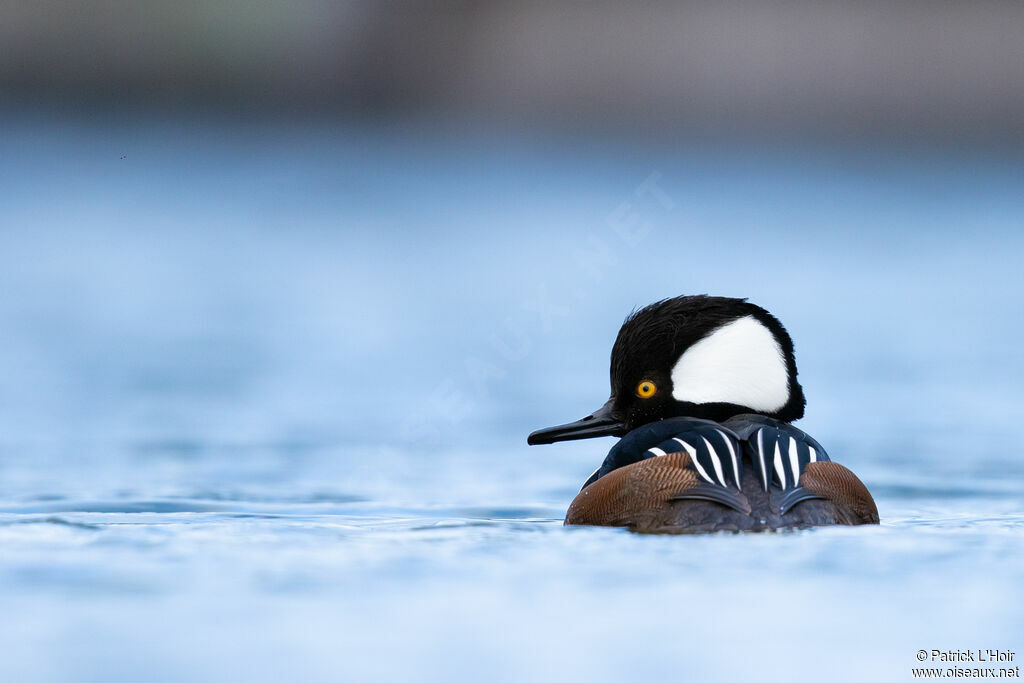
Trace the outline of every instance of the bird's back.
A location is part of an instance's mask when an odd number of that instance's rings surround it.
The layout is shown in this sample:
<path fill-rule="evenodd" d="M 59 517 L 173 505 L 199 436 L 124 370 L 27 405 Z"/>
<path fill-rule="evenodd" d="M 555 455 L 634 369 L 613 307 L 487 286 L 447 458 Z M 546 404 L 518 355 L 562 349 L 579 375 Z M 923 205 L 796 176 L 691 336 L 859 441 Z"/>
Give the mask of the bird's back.
<path fill-rule="evenodd" d="M 782 501 L 787 493 L 777 488 L 765 489 L 751 466 L 743 468 L 740 478 L 741 487 L 721 495 L 706 484 L 694 470 L 690 456 L 687 452 L 674 452 L 660 457 L 647 459 L 616 469 L 585 487 L 570 505 L 565 521 L 567 525 L 624 526 L 640 532 L 674 533 L 703 533 L 715 531 L 756 531 L 829 525 L 852 525 L 878 523 L 878 514 L 874 502 L 866 488 L 851 471 L 837 463 L 826 461 L 807 464 L 798 484 L 814 497 L 807 497 L 787 508 Z"/>

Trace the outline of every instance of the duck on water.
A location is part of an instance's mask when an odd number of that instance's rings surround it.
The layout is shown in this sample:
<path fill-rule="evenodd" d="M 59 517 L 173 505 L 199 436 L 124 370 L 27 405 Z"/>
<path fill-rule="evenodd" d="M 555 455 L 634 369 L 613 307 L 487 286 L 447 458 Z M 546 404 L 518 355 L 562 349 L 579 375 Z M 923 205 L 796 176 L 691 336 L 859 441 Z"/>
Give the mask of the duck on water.
<path fill-rule="evenodd" d="M 782 324 L 766 310 L 743 299 L 703 296 L 682 296 L 651 304 L 630 316 L 621 327 L 611 353 L 611 397 L 599 410 L 581 420 L 532 432 L 527 440 L 530 445 L 611 435 L 621 437 L 570 505 L 564 522 L 568 525 L 625 526 L 637 531 L 687 533 L 798 528 L 826 525 L 878 524 L 879 516 L 871 494 L 851 470 L 831 460 L 819 442 L 790 423 L 804 415 L 805 398 L 797 377 L 793 343 Z"/>

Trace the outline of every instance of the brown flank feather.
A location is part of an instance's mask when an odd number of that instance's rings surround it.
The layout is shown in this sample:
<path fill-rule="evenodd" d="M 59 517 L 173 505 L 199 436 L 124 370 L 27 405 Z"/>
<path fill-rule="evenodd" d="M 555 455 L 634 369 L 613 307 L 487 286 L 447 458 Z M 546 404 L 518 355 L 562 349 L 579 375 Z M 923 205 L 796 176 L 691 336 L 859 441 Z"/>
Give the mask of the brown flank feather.
<path fill-rule="evenodd" d="M 854 473 L 839 463 L 830 461 L 810 462 L 800 478 L 800 485 L 834 503 L 837 510 L 849 518 L 843 522 L 849 524 L 879 524 L 879 516 L 876 505 L 868 489 Z"/>
<path fill-rule="evenodd" d="M 566 515 L 565 525 L 621 526 L 643 526 L 646 518 L 664 508 L 673 497 L 699 484 L 698 476 L 689 468 L 691 456 L 683 451 L 645 460 L 614 470 L 581 491 L 570 505 Z"/>

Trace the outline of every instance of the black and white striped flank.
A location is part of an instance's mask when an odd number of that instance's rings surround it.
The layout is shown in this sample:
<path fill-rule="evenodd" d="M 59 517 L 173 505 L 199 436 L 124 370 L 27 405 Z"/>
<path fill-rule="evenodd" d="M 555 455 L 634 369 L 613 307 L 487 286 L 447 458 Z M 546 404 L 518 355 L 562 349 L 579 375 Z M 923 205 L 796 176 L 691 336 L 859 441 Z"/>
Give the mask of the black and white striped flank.
<path fill-rule="evenodd" d="M 741 489 L 741 447 L 736 437 L 723 428 L 704 427 L 684 432 L 649 449 L 648 452 L 656 457 L 675 452 L 685 452 L 690 455 L 692 467 L 701 478 L 710 484 Z"/>
<path fill-rule="evenodd" d="M 809 463 L 829 460 L 827 453 L 818 444 L 796 429 L 784 429 L 766 426 L 756 430 L 748 439 L 756 473 L 766 492 L 772 483 L 784 490 L 796 487 L 803 472 Z"/>

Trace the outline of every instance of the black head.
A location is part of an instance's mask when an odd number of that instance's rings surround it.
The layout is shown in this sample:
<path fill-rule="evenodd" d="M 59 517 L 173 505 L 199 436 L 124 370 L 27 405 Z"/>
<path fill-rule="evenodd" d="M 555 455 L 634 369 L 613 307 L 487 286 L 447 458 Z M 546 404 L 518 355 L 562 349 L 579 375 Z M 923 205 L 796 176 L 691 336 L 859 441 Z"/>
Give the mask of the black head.
<path fill-rule="evenodd" d="M 633 313 L 623 324 L 612 349 L 610 375 L 612 396 L 600 410 L 576 422 L 536 431 L 529 436 L 528 443 L 535 444 L 608 435 L 621 436 L 641 425 L 670 417 L 683 416 L 721 421 L 738 414 L 755 413 L 788 422 L 803 416 L 805 400 L 797 375 L 792 340 L 780 322 L 765 310 L 742 299 L 702 296 L 668 298 Z"/>

